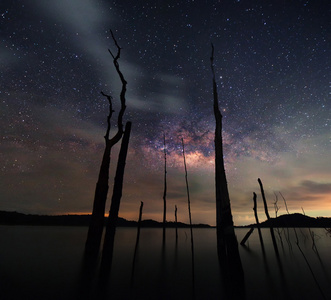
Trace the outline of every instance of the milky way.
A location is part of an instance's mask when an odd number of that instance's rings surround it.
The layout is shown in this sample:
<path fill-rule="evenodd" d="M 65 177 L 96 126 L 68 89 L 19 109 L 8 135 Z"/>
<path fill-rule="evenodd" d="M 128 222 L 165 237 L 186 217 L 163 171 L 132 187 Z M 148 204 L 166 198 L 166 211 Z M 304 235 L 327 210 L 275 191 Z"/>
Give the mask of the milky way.
<path fill-rule="evenodd" d="M 258 192 L 257 177 L 264 182 L 271 210 L 275 199 L 274 192 L 282 191 L 292 212 L 300 212 L 302 207 L 312 216 L 331 216 L 330 129 L 331 104 L 330 97 L 330 26 L 327 1 L 114 1 L 80 0 L 38 1 L 6 0 L 1 3 L 0 36 L 1 161 L 0 210 L 47 214 L 91 212 L 94 189 L 103 150 L 107 111 L 107 101 L 99 91 L 111 94 L 114 98 L 115 112 L 119 110 L 120 82 L 107 49 L 116 49 L 108 29 L 112 29 L 122 49 L 120 67 L 128 83 L 126 121 L 131 120 L 133 125 L 120 215 L 133 219 L 137 218 L 140 201 L 144 201 L 145 218 L 162 219 L 163 170 L 163 134 L 165 134 L 168 159 L 168 182 L 169 220 L 172 208 L 177 204 L 181 221 L 188 222 L 181 139 L 185 141 L 191 197 L 193 222 L 215 223 L 214 182 L 214 154 L 213 137 L 215 123 L 212 108 L 213 97 L 210 65 L 211 43 L 215 46 L 215 66 L 220 105 L 223 116 L 223 131 L 225 163 L 235 224 L 246 224 L 252 221 L 252 191 Z M 113 150 L 111 179 L 114 171 L 118 148 Z M 280 214 L 285 207 L 280 204 Z"/>

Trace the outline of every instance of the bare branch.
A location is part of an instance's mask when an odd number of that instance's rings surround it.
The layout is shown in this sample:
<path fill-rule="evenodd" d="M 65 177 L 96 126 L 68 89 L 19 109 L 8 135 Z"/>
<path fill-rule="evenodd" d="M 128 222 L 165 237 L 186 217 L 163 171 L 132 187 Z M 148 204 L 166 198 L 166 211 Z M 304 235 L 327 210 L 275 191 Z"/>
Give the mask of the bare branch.
<path fill-rule="evenodd" d="M 111 35 L 118 50 L 115 58 L 114 56 L 110 50 L 108 49 L 110 53 L 113 57 L 114 59 L 118 60 L 120 57 L 120 50 L 123 49 L 119 46 L 115 37 L 112 30 L 110 30 Z"/>
<path fill-rule="evenodd" d="M 185 176 L 186 187 L 187 193 L 188 205 L 189 217 L 191 232 L 191 237 L 192 235 L 192 220 L 191 216 L 190 199 L 189 187 L 188 180 L 188 176 L 186 163 L 185 152 L 184 141 L 182 137 L 181 139 L 182 143 L 183 155 L 184 164 Z"/>
<path fill-rule="evenodd" d="M 101 91 L 101 94 L 108 99 L 109 105 L 109 113 L 107 117 L 107 128 L 106 133 L 104 137 L 107 143 L 109 140 L 109 135 L 111 127 L 110 121 L 113 113 L 114 111 L 112 107 L 112 97 L 109 95 L 108 95 Z"/>
<path fill-rule="evenodd" d="M 286 200 L 280 191 L 279 193 L 284 201 L 286 210 L 288 214 L 290 214 L 288 209 Z"/>
<path fill-rule="evenodd" d="M 257 226 L 259 227 L 260 225 L 257 212 L 257 196 L 255 192 L 253 192 L 253 202 L 254 204 L 253 209 L 254 213 Z"/>
<path fill-rule="evenodd" d="M 117 48 L 117 53 L 115 57 L 109 49 L 109 51 L 113 58 L 113 63 L 122 83 L 122 89 L 120 95 L 121 108 L 118 117 L 118 123 L 117 121 L 118 130 L 114 137 L 110 140 L 109 141 L 112 145 L 116 144 L 119 141 L 123 134 L 123 117 L 126 107 L 126 100 L 125 98 L 127 81 L 125 79 L 121 71 L 119 66 L 118 59 L 120 58 L 121 48 L 118 44 L 118 43 L 112 31 L 113 30 L 110 30 L 113 40 Z"/>
<path fill-rule="evenodd" d="M 260 186 L 261 193 L 264 205 L 265 211 L 266 216 L 268 220 L 270 220 L 270 216 L 268 210 L 268 208 L 265 195 L 262 182 L 260 178 L 258 178 L 258 182 Z"/>
<path fill-rule="evenodd" d="M 280 208 L 278 205 L 278 197 L 276 193 L 274 191 L 275 196 L 275 200 L 274 205 L 275 213 L 276 219 L 278 215 L 278 212 Z"/>
<path fill-rule="evenodd" d="M 109 186 L 108 184 L 109 178 L 109 170 L 111 158 L 111 151 L 113 146 L 118 143 L 123 135 L 123 117 L 126 107 L 125 100 L 126 87 L 127 83 L 119 67 L 118 59 L 120 58 L 120 53 L 121 49 L 118 44 L 111 30 L 112 37 L 117 48 L 117 55 L 115 56 L 109 51 L 113 58 L 113 63 L 122 83 L 122 88 L 120 96 L 121 107 L 117 119 L 117 132 L 110 140 L 109 136 L 111 127 L 110 121 L 114 111 L 112 107 L 112 97 L 102 92 L 100 93 L 109 100 L 109 113 L 107 119 L 107 129 L 104 137 L 106 143 L 98 178 L 98 180 L 95 191 L 92 215 L 88 232 L 85 249 L 86 253 L 97 257 L 101 241 L 104 224 L 105 203 L 106 203 Z"/>

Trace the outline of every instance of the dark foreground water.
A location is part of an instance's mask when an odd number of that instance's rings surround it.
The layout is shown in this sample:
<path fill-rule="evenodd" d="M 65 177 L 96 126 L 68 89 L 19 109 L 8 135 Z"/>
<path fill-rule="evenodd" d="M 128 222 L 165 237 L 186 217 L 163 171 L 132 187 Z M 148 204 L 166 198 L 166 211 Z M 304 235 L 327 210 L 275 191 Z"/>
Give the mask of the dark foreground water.
<path fill-rule="evenodd" d="M 113 261 L 110 277 L 105 284 L 105 299 L 224 299 L 224 275 L 220 269 L 217 254 L 215 229 L 194 229 L 194 259 L 192 264 L 191 242 L 189 229 L 179 229 L 177 244 L 174 229 L 167 229 L 166 242 L 162 243 L 162 229 L 154 229 L 142 228 L 138 248 L 135 256 L 136 228 L 117 228 Z M 100 289 L 98 281 L 98 270 L 86 270 L 83 266 L 83 252 L 87 231 L 87 227 L 0 226 L 0 299 L 97 299 L 92 295 Z M 289 237 L 286 230 L 281 230 L 280 235 L 275 231 L 279 255 L 277 256 L 271 239 L 269 229 L 263 229 L 264 252 L 261 246 L 257 230 L 252 234 L 245 247 L 239 246 L 245 277 L 246 299 L 331 299 L 331 238 L 324 229 L 313 229 L 316 249 L 312 247 L 313 243 L 309 229 L 295 229 L 300 243 L 297 247 L 294 229 L 289 229 Z M 235 229 L 239 243 L 248 229 Z"/>

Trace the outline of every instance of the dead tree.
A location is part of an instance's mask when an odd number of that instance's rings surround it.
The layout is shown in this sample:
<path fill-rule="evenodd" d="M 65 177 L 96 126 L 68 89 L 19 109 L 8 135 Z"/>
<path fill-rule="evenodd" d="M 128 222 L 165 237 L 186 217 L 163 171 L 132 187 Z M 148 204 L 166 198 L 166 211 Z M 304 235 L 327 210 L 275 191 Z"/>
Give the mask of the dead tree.
<path fill-rule="evenodd" d="M 275 216 L 277 219 L 278 215 L 278 212 L 280 208 L 278 205 L 278 196 L 274 191 L 275 197 L 274 207 L 275 211 Z"/>
<path fill-rule="evenodd" d="M 254 205 L 253 208 L 256 224 L 256 225 L 259 235 L 262 251 L 264 253 L 265 253 L 264 249 L 264 245 L 261 231 L 259 219 L 257 213 L 257 208 L 256 199 L 257 197 L 255 193 L 253 193 L 253 201 Z M 240 243 L 240 245 L 244 246 L 246 242 L 254 230 L 254 227 L 252 227 L 247 233 Z"/>
<path fill-rule="evenodd" d="M 263 186 L 262 182 L 260 178 L 258 178 L 258 182 L 260 187 L 262 197 L 264 205 L 265 212 L 267 219 L 269 222 L 269 226 L 271 226 L 270 219 L 271 221 L 270 216 L 268 210 L 268 208 L 265 195 Z"/>
<path fill-rule="evenodd" d="M 243 247 L 250 236 L 253 232 L 254 231 L 254 227 L 251 227 L 250 229 L 244 237 L 240 243 Z"/>
<path fill-rule="evenodd" d="M 260 228 L 260 226 L 257 213 L 257 202 L 256 200 L 257 196 L 255 192 L 253 192 L 253 204 L 254 202 L 253 209 L 254 213 L 256 222 L 256 226 L 258 229 L 259 236 L 261 244 L 262 249 L 264 250 L 264 248 L 262 236 Z M 242 245 L 246 244 L 245 243 L 248 239 L 254 230 L 254 227 L 251 227 L 249 231 L 244 237 L 240 243 Z"/>
<path fill-rule="evenodd" d="M 275 252 L 278 259 L 279 259 L 279 253 L 276 240 L 274 233 L 272 222 L 269 215 L 268 208 L 266 200 L 263 186 L 262 182 L 259 177 L 258 180 L 258 182 L 260 186 L 261 193 L 264 205 L 265 211 L 266 216 L 269 223 L 270 231 Z"/>
<path fill-rule="evenodd" d="M 163 202 L 163 243 L 165 240 L 166 222 L 166 205 L 167 187 L 167 159 L 166 150 L 165 133 L 164 136 L 164 185 Z"/>
<path fill-rule="evenodd" d="M 237 239 L 235 235 L 229 195 L 224 165 L 223 153 L 222 130 L 222 115 L 219 109 L 217 88 L 213 61 L 214 57 L 214 47 L 212 43 L 212 52 L 210 57 L 212 74 L 213 88 L 213 107 L 216 124 L 215 133 L 215 177 L 216 199 L 216 214 L 217 236 L 217 245 L 219 261 L 222 272 L 224 272 L 224 285 L 226 293 L 229 299 L 244 299 L 245 295 L 244 276 L 242 265 L 239 252 Z"/>
<path fill-rule="evenodd" d="M 110 31 L 118 53 L 115 55 L 109 50 L 108 50 L 113 59 L 113 63 L 122 83 L 122 87 L 120 95 L 121 108 L 118 115 L 117 124 L 117 133 L 111 138 L 109 138 L 111 126 L 110 121 L 114 111 L 112 107 L 112 97 L 102 92 L 100 93 L 107 98 L 109 102 L 109 113 L 107 119 L 107 128 L 105 136 L 105 147 L 95 191 L 93 209 L 86 242 L 85 247 L 85 253 L 91 255 L 98 255 L 104 224 L 105 207 L 109 186 L 108 187 L 109 178 L 109 170 L 111 158 L 111 151 L 113 146 L 119 142 L 123 134 L 123 124 L 122 120 L 126 107 L 126 101 L 125 96 L 127 83 L 121 71 L 120 70 L 118 60 L 120 59 L 121 49 L 114 36 L 112 31 Z"/>
<path fill-rule="evenodd" d="M 265 213 L 268 221 L 270 221 L 270 216 L 268 210 L 268 208 L 266 200 L 264 191 L 263 186 L 263 185 L 260 178 L 258 178 L 258 184 L 259 182 L 261 192 L 262 198 L 264 205 Z"/>
<path fill-rule="evenodd" d="M 191 233 L 191 237 L 193 240 L 192 227 L 191 208 L 190 203 L 190 197 L 188 181 L 188 176 L 186 162 L 185 154 L 185 150 L 183 138 L 181 139 L 182 141 L 183 157 L 184 161 L 185 177 L 186 186 L 188 202 L 189 221 L 190 223 Z"/>
<path fill-rule="evenodd" d="M 216 196 L 216 212 L 217 234 L 222 236 L 224 232 L 229 231 L 234 232 L 233 227 L 233 221 L 227 183 L 224 165 L 223 153 L 222 130 L 222 115 L 219 108 L 218 99 L 217 87 L 215 77 L 214 64 L 213 66 L 214 48 L 212 44 L 211 66 L 213 77 L 213 97 L 214 95 L 213 107 L 216 124 L 215 133 L 215 174 Z"/>
<path fill-rule="evenodd" d="M 141 203 L 139 213 L 139 217 L 137 227 L 137 241 L 139 241 L 140 233 L 141 223 L 142 219 L 142 215 L 143 207 L 144 204 L 141 200 Z"/>
<path fill-rule="evenodd" d="M 252 226 L 248 232 L 244 237 L 240 243 L 243 247 L 250 236 L 253 232 L 254 231 L 254 227 Z M 254 214 L 255 212 L 255 217 L 257 217 L 256 208 L 256 195 L 257 194 L 253 193 L 254 194 L 253 199 L 254 204 L 253 208 Z M 258 223 L 258 220 L 257 221 Z"/>
<path fill-rule="evenodd" d="M 114 181 L 113 192 L 112 196 L 110 209 L 107 223 L 102 255 L 102 260 L 101 265 L 102 271 L 108 272 L 111 266 L 115 235 L 119 209 L 122 195 L 124 174 L 125 167 L 129 141 L 131 129 L 131 122 L 127 122 L 126 125 L 123 137 L 119 154 L 117 167 Z"/>
<path fill-rule="evenodd" d="M 195 285 L 195 277 L 194 258 L 194 243 L 193 234 L 192 221 L 191 214 L 190 197 L 188 180 L 188 176 L 186 162 L 185 154 L 185 150 L 183 138 L 182 139 L 181 138 L 182 142 L 183 155 L 185 174 L 185 178 L 187 194 L 188 204 L 189 219 L 190 225 L 191 243 L 192 264 L 192 279 L 193 289 Z"/>
<path fill-rule="evenodd" d="M 177 214 L 177 205 L 175 205 L 175 223 L 176 237 L 176 243 L 178 240 L 178 229 Z"/>
<path fill-rule="evenodd" d="M 260 225 L 257 212 L 257 200 L 256 202 L 257 196 L 255 192 L 253 192 L 253 202 L 254 204 L 253 209 L 256 222 L 258 228 L 259 226 L 260 228 Z"/>
<path fill-rule="evenodd" d="M 253 198 L 254 206 L 253 208 L 256 222 L 261 246 L 263 253 L 265 253 L 264 244 L 261 231 L 260 226 L 260 225 L 257 212 L 257 196 L 255 192 L 253 192 Z"/>

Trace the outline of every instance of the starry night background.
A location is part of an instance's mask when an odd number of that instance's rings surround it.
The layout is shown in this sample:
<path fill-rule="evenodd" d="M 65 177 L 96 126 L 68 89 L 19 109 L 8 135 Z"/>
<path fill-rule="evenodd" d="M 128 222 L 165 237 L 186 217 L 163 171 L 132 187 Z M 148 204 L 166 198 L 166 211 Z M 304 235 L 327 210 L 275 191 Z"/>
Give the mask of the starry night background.
<path fill-rule="evenodd" d="M 115 111 L 119 112 L 119 94 L 121 85 L 107 49 L 116 50 L 108 29 L 113 31 L 122 49 L 120 67 L 128 83 L 126 119 L 133 122 L 120 215 L 128 219 L 137 219 L 140 201 L 144 201 L 144 217 L 161 221 L 163 205 L 163 132 L 166 136 L 168 160 L 168 220 L 174 220 L 174 205 L 178 206 L 178 221 L 188 222 L 187 204 L 181 138 L 185 140 L 193 222 L 215 224 L 214 155 L 213 141 L 215 124 L 212 107 L 212 76 L 210 68 L 211 41 L 215 47 L 215 66 L 220 105 L 223 116 L 225 164 L 235 225 L 253 223 L 252 192 L 256 191 L 261 202 L 257 177 L 262 179 L 271 213 L 277 193 L 281 213 L 285 213 L 284 205 L 278 194 L 280 190 L 287 200 L 290 212 L 301 212 L 301 206 L 309 216 L 331 216 L 330 120 L 331 114 L 330 87 L 330 6 L 327 0 L 305 1 L 143 1 L 59 0 L 55 1 L 33 0 L 1 0 L 0 86 L 1 112 L 0 116 L 1 136 L 0 210 L 45 214 L 91 213 L 95 185 L 103 152 L 108 102 L 99 91 L 111 94 L 114 98 Z M 117 158 L 118 146 L 112 153 L 110 192 Z"/>

